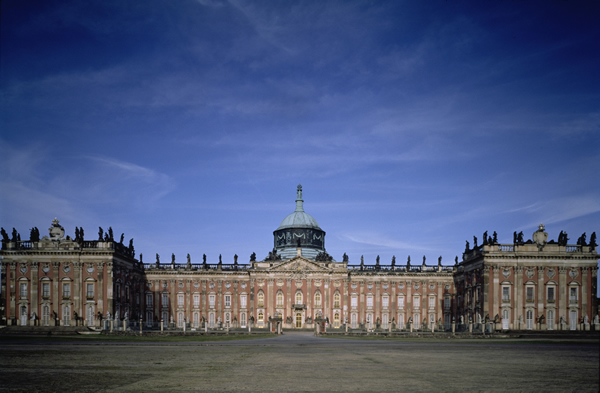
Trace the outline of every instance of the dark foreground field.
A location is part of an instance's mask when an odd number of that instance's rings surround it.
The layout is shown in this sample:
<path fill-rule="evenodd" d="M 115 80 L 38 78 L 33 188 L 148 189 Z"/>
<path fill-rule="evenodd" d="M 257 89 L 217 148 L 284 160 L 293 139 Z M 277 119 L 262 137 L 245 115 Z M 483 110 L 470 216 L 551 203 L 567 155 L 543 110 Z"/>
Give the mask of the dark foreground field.
<path fill-rule="evenodd" d="M 173 341 L 150 342 L 124 338 L 116 339 L 47 339 L 0 337 L 0 390 L 33 391 L 304 391 L 550 391 L 599 391 L 599 342 L 572 341 L 456 340 L 368 340 L 317 338 L 308 333 L 288 333 L 282 336 L 238 341 Z"/>

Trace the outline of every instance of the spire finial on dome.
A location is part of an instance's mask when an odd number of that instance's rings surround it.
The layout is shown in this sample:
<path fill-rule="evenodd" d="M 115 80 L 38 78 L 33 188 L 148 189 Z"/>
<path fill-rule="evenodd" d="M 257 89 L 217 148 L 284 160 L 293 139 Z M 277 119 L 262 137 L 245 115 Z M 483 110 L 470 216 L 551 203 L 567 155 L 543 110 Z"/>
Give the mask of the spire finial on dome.
<path fill-rule="evenodd" d="M 297 193 L 296 206 L 296 210 L 294 211 L 298 212 L 301 211 L 301 212 L 305 211 L 303 209 L 302 189 L 302 185 L 300 183 L 297 187 Z"/>

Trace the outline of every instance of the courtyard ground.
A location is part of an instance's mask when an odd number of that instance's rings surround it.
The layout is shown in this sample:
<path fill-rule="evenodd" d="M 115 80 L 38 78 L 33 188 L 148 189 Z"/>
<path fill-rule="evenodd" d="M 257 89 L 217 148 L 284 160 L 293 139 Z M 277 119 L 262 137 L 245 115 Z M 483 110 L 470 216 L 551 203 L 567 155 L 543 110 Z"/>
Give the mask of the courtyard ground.
<path fill-rule="evenodd" d="M 481 391 L 583 391 L 598 392 L 600 388 L 599 375 L 600 351 L 598 341 L 550 340 L 437 340 L 433 339 L 373 340 L 316 337 L 306 332 L 287 332 L 283 336 L 226 341 L 187 341 L 183 340 L 143 341 L 125 337 L 84 339 L 16 337 L 0 337 L 0 391 L 120 391 L 124 392 L 155 391 Z"/>

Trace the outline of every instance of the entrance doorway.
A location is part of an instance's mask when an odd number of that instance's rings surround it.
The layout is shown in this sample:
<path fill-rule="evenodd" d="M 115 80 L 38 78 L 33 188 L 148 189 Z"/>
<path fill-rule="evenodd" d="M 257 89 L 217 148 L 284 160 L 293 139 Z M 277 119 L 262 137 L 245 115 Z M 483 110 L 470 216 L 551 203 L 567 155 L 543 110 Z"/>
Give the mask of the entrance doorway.
<path fill-rule="evenodd" d="M 302 314 L 298 312 L 297 314 L 296 312 L 295 321 L 296 321 L 295 326 L 297 328 L 302 328 Z"/>

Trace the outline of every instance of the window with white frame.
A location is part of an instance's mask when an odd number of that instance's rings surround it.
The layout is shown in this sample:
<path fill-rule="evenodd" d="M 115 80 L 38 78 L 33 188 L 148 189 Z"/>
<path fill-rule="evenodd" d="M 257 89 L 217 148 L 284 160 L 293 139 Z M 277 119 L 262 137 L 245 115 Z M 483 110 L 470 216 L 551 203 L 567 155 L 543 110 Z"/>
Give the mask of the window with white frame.
<path fill-rule="evenodd" d="M 240 296 L 240 307 L 242 308 L 246 308 L 247 306 L 247 295 L 243 294 L 241 295 Z"/>
<path fill-rule="evenodd" d="M 168 307 L 169 303 L 169 295 L 167 293 L 163 293 L 162 296 L 162 307 Z"/>
<path fill-rule="evenodd" d="M 94 284 L 92 283 L 87 283 L 86 286 L 86 297 L 89 299 L 93 299 L 94 297 Z"/>
<path fill-rule="evenodd" d="M 351 307 L 353 308 L 357 308 L 358 298 L 357 300 L 357 295 L 355 294 L 353 294 L 351 298 Z"/>
<path fill-rule="evenodd" d="M 372 308 L 373 306 L 373 297 L 370 293 L 368 296 L 367 294 L 367 306 L 368 308 Z"/>
<path fill-rule="evenodd" d="M 295 296 L 296 302 L 297 305 L 301 305 L 303 302 L 303 296 L 302 292 L 298 291 Z"/>
<path fill-rule="evenodd" d="M 241 327 L 246 327 L 246 313 L 240 313 L 240 323 Z"/>
<path fill-rule="evenodd" d="M 264 307 L 264 293 L 262 291 L 257 294 L 257 306 L 260 307 Z"/>
<path fill-rule="evenodd" d="M 147 293 L 149 294 L 146 294 L 146 305 L 147 307 L 151 307 L 153 303 L 153 297 L 151 293 Z"/>
<path fill-rule="evenodd" d="M 383 309 L 387 309 L 389 306 L 389 296 L 385 295 L 382 298 L 382 305 Z"/>
<path fill-rule="evenodd" d="M 200 319 L 199 314 L 198 312 L 194 312 L 193 315 L 193 326 L 194 328 L 198 328 L 199 327 L 199 323 Z"/>
<path fill-rule="evenodd" d="M 224 295 L 225 306 L 226 308 L 230 308 L 231 306 L 231 295 Z"/>
<path fill-rule="evenodd" d="M 398 296 L 398 307 L 399 309 L 403 309 L 405 304 L 405 299 L 403 295 L 399 295 L 401 296 Z"/>
<path fill-rule="evenodd" d="M 417 296 L 413 298 L 413 307 L 416 309 L 420 308 L 420 298 L 421 297 Z"/>
<path fill-rule="evenodd" d="M 182 312 L 178 312 L 177 317 L 177 327 L 182 329 L 185 322 L 184 313 Z"/>
<path fill-rule="evenodd" d="M 70 298 L 71 296 L 71 284 L 68 282 L 62 284 L 62 290 L 63 298 Z"/>
<path fill-rule="evenodd" d="M 115 284 L 115 298 L 116 300 L 120 300 L 121 294 L 121 288 L 119 283 Z"/>
<path fill-rule="evenodd" d="M 576 287 L 570 287 L 569 290 L 569 302 L 572 303 L 577 303 L 578 301 L 578 288 Z"/>
<path fill-rule="evenodd" d="M 46 282 L 43 282 L 42 285 L 42 297 L 45 298 L 49 298 L 50 296 L 50 283 Z"/>
<path fill-rule="evenodd" d="M 209 306 L 210 308 L 214 308 L 215 306 L 215 296 L 214 294 L 210 294 L 209 297 Z"/>
<path fill-rule="evenodd" d="M 338 292 L 337 291 L 334 295 L 334 308 L 340 308 L 340 293 Z"/>
<path fill-rule="evenodd" d="M 278 308 L 282 308 L 284 305 L 284 296 L 282 291 L 278 291 L 276 297 L 276 304 Z"/>
<path fill-rule="evenodd" d="M 20 292 L 20 298 L 22 299 L 26 299 L 28 296 L 28 290 L 26 281 L 19 284 Z"/>
<path fill-rule="evenodd" d="M 444 308 L 445 310 L 449 310 L 450 308 L 450 297 L 445 297 L 444 300 Z"/>
<path fill-rule="evenodd" d="M 505 302 L 509 302 L 510 300 L 510 287 L 508 286 L 502 286 L 502 301 Z"/>
<path fill-rule="evenodd" d="M 200 303 L 200 295 L 198 294 L 194 294 L 193 297 L 193 303 L 194 307 L 199 307 Z"/>
<path fill-rule="evenodd" d="M 163 311 L 162 314 L 162 321 L 164 322 L 168 322 L 169 320 L 169 313 L 167 311 Z"/>
<path fill-rule="evenodd" d="M 434 309 L 435 307 L 435 297 L 431 296 L 429 298 L 429 309 Z"/>
<path fill-rule="evenodd" d="M 555 301 L 555 287 L 553 286 L 548 286 L 547 289 L 547 301 L 550 303 L 554 303 Z"/>
<path fill-rule="evenodd" d="M 318 291 L 316 291 L 314 297 L 315 303 L 315 307 L 321 307 L 321 293 Z"/>
<path fill-rule="evenodd" d="M 177 301 L 178 307 L 183 307 L 184 305 L 184 294 L 178 294 L 177 297 Z"/>
<path fill-rule="evenodd" d="M 147 311 L 146 314 L 146 323 L 148 327 L 152 326 L 153 322 L 153 313 L 151 311 Z"/>
<path fill-rule="evenodd" d="M 534 287 L 532 286 L 527 286 L 526 289 L 526 302 L 531 303 L 535 302 L 534 301 Z"/>

